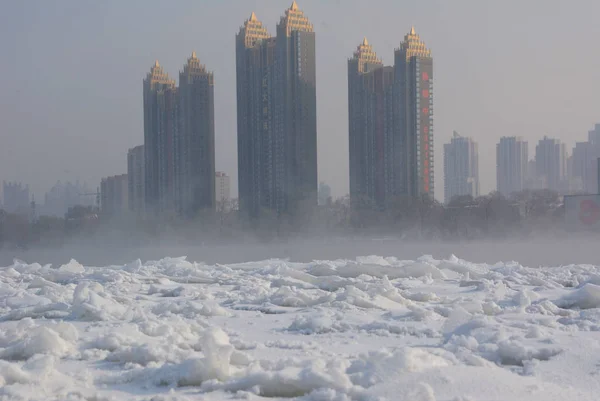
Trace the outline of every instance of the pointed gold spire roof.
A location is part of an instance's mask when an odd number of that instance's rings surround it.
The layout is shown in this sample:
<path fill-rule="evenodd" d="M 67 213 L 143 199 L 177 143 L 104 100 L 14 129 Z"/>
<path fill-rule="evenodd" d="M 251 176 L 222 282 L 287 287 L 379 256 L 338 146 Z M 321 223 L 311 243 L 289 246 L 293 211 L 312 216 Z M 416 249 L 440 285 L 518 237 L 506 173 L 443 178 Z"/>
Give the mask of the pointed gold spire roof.
<path fill-rule="evenodd" d="M 149 73 L 147 75 L 145 81 L 152 88 L 159 84 L 166 85 L 173 87 L 175 86 L 175 82 L 169 78 L 168 74 L 164 72 L 157 59 L 154 64 L 151 68 Z"/>
<path fill-rule="evenodd" d="M 412 26 L 410 32 L 404 36 L 404 40 L 401 44 L 399 49 L 401 52 L 405 52 L 407 60 L 412 57 L 431 57 L 431 51 L 427 48 L 425 44 L 416 33 L 414 26 Z"/>
<path fill-rule="evenodd" d="M 285 11 L 285 15 L 281 17 L 280 21 L 278 25 L 278 33 L 280 28 L 285 29 L 285 32 L 289 37 L 293 31 L 310 32 L 314 32 L 313 26 L 303 12 L 299 9 L 297 4 L 295 0 L 294 0 L 290 8 Z"/>
<path fill-rule="evenodd" d="M 383 64 L 381 60 L 377 56 L 377 55 L 368 41 L 365 36 L 362 42 L 357 48 L 353 55 L 354 57 L 350 60 L 354 60 L 358 62 L 358 72 L 367 72 L 368 69 L 366 65 L 369 64 Z"/>
<path fill-rule="evenodd" d="M 254 47 L 257 42 L 267 39 L 271 37 L 266 29 L 263 25 L 258 19 L 255 13 L 256 12 L 252 12 L 250 18 L 246 20 L 243 26 L 241 27 L 236 40 L 243 40 L 244 46 L 248 48 Z"/>
<path fill-rule="evenodd" d="M 182 81 L 182 73 L 184 76 L 197 75 L 207 75 L 205 74 L 211 75 L 211 73 L 207 71 L 206 67 L 203 63 L 202 65 L 194 50 L 191 55 L 187 60 L 187 62 L 184 66 L 182 71 L 180 71 L 180 84 Z"/>

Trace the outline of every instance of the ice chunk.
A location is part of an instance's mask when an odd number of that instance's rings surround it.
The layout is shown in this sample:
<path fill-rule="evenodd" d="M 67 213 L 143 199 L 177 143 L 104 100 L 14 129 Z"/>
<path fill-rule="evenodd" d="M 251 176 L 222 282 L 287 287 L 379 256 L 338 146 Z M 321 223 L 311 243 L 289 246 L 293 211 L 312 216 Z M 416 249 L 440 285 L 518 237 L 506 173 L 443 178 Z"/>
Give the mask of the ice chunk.
<path fill-rule="evenodd" d="M 111 295 L 105 293 L 102 285 L 96 282 L 83 281 L 76 286 L 73 296 L 73 301 L 72 314 L 73 318 L 84 320 L 109 320 L 114 319 L 118 320 L 122 319 L 126 311 L 125 307 L 114 300 Z"/>
<path fill-rule="evenodd" d="M 155 285 L 151 285 L 148 291 L 148 295 L 159 294 L 164 297 L 179 297 L 185 294 L 186 289 L 182 286 L 162 288 Z"/>
<path fill-rule="evenodd" d="M 444 334 L 449 337 L 454 333 L 457 328 L 468 322 L 472 319 L 472 315 L 463 308 L 459 306 L 456 306 L 444 324 L 443 329 Z"/>
<path fill-rule="evenodd" d="M 329 314 L 323 313 L 311 314 L 298 316 L 289 327 L 288 330 L 295 331 L 308 335 L 313 334 L 321 334 L 339 330 L 342 327 L 334 321 L 333 317 Z"/>
<path fill-rule="evenodd" d="M 119 346 L 107 356 L 106 360 L 113 362 L 118 362 L 123 364 L 132 363 L 145 366 L 152 362 L 179 362 L 189 356 L 189 351 L 177 347 L 172 344 L 167 343 L 158 345 L 143 344 L 131 346 L 129 345 Z"/>
<path fill-rule="evenodd" d="M 335 299 L 334 295 L 328 293 L 324 291 L 312 292 L 312 294 L 305 290 L 285 286 L 278 289 L 270 298 L 270 302 L 275 305 L 287 307 L 300 307 L 313 306 L 333 301 Z"/>
<path fill-rule="evenodd" d="M 60 323 L 56 325 L 38 326 L 24 333 L 22 337 L 16 340 L 5 348 L 0 349 L 0 359 L 11 360 L 25 360 L 37 354 L 54 355 L 58 357 L 63 357 L 71 354 L 75 352 L 75 344 L 78 338 L 78 333 L 74 326 L 68 323 Z"/>
<path fill-rule="evenodd" d="M 71 259 L 70 262 L 64 265 L 60 266 L 58 270 L 62 272 L 66 272 L 75 274 L 79 273 L 83 273 L 85 270 L 83 266 L 80 263 L 73 259 Z"/>
<path fill-rule="evenodd" d="M 498 343 L 498 354 L 499 362 L 506 365 L 514 365 L 523 366 L 524 362 L 534 359 L 541 360 L 547 360 L 563 351 L 559 348 L 555 347 L 544 347 L 536 349 L 526 346 L 518 340 L 508 340 Z"/>
<path fill-rule="evenodd" d="M 589 283 L 584 285 L 570 294 L 555 302 L 556 305 L 562 308 L 578 308 L 583 309 L 600 308 L 600 285 L 589 284 Z"/>
<path fill-rule="evenodd" d="M 368 353 L 352 363 L 347 372 L 353 383 L 367 388 L 379 383 L 393 381 L 394 378 L 406 372 L 423 372 L 432 369 L 450 366 L 455 363 L 455 359 L 450 353 L 446 353 L 445 356 L 437 355 L 425 349 L 406 347 L 396 351 L 384 350 Z"/>
<path fill-rule="evenodd" d="M 158 315 L 165 315 L 170 314 L 181 315 L 187 318 L 194 318 L 200 316 L 210 317 L 211 316 L 229 316 L 230 314 L 228 311 L 213 301 L 206 301 L 202 303 L 188 300 L 179 300 L 177 301 L 173 301 L 163 302 L 155 306 L 152 311 Z"/>
<path fill-rule="evenodd" d="M 161 385 L 194 386 L 200 386 L 206 381 L 214 379 L 221 381 L 227 380 L 231 374 L 231 357 L 235 350 L 233 346 L 230 344 L 228 335 L 221 329 L 217 328 L 211 328 L 205 333 L 200 342 L 200 347 L 204 354 L 204 358 L 192 358 L 185 360 L 179 364 L 165 366 L 155 371 L 152 378 L 155 383 Z M 240 358 L 239 354 L 236 358 Z"/>
<path fill-rule="evenodd" d="M 339 392 L 345 394 L 357 392 L 346 373 L 348 362 L 336 359 L 328 360 L 317 358 L 306 362 L 299 366 L 287 366 L 275 371 L 269 371 L 261 370 L 252 372 L 244 376 L 233 378 L 224 383 L 207 383 L 203 388 L 207 390 L 223 390 L 233 392 L 245 390 L 250 390 L 263 397 L 274 398 L 289 398 L 305 396 L 316 390 L 325 389 L 331 390 L 326 394 L 331 395 Z"/>
<path fill-rule="evenodd" d="M 23 371 L 20 367 L 15 364 L 0 360 L 0 387 L 2 387 L 16 383 L 28 384 L 32 380 L 31 375 Z"/>

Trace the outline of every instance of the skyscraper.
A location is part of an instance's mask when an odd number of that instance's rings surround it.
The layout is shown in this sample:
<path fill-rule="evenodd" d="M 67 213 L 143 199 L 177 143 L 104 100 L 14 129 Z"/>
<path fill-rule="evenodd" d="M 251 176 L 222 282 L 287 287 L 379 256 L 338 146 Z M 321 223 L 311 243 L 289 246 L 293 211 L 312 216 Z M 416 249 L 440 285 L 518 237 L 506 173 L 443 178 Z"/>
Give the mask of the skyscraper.
<path fill-rule="evenodd" d="M 597 163 L 600 156 L 600 124 L 596 124 L 593 130 L 588 132 L 588 142 L 577 142 L 572 154 L 572 175 L 570 179 L 580 184 L 580 190 L 587 193 L 592 194 L 600 192 L 598 185 L 598 168 Z"/>
<path fill-rule="evenodd" d="M 588 134 L 588 141 L 593 144 L 596 145 L 600 145 L 600 124 L 595 124 L 594 129 L 590 130 Z"/>
<path fill-rule="evenodd" d="M 496 151 L 497 155 L 497 190 L 504 195 L 507 196 L 514 192 L 522 191 L 525 187 L 525 180 L 527 175 L 528 155 L 528 143 L 519 137 L 502 137 L 497 145 Z"/>
<path fill-rule="evenodd" d="M 177 90 L 175 86 L 175 82 L 171 80 L 156 60 L 154 65 L 143 82 L 144 136 L 145 168 L 145 194 L 146 212 L 153 214 L 174 209 L 174 202 L 175 162 L 174 158 L 175 138 L 178 123 L 177 114 Z"/>
<path fill-rule="evenodd" d="M 382 208 L 396 195 L 417 196 L 427 194 L 433 197 L 434 190 L 433 147 L 433 102 L 432 98 L 433 80 L 433 63 L 430 52 L 412 27 L 395 53 L 395 65 L 391 67 L 384 66 L 365 38 L 348 63 L 349 150 L 350 168 L 350 194 L 354 205 Z"/>
<path fill-rule="evenodd" d="M 312 25 L 294 2 L 277 24 L 277 37 L 273 40 L 253 12 L 236 36 L 236 54 L 238 126 L 238 160 L 240 209 L 248 216 L 258 217 L 261 209 L 270 209 L 279 214 L 295 214 L 305 207 L 317 206 L 316 95 L 315 36 Z"/>
<path fill-rule="evenodd" d="M 433 61 L 430 51 L 416 33 L 414 27 L 405 37 L 399 48 L 395 52 L 395 82 L 397 94 L 395 110 L 396 114 L 394 123 L 399 125 L 403 163 L 406 173 L 402 179 L 401 185 L 404 193 L 413 196 L 428 194 L 433 198 L 434 193 L 433 108 Z"/>
<path fill-rule="evenodd" d="M 598 160 L 600 157 L 600 124 L 596 124 L 593 130 L 589 131 L 588 136 L 588 140 L 589 144 L 588 149 L 588 157 L 589 161 L 587 167 L 588 171 L 587 175 L 588 179 L 585 186 L 588 192 L 597 194 L 600 193 L 600 187 L 597 182 L 600 182 L 600 178 L 599 174 L 600 168 L 598 164 Z"/>
<path fill-rule="evenodd" d="M 589 192 L 589 185 L 591 180 L 589 167 L 592 163 L 593 147 L 589 142 L 576 142 L 572 152 L 572 162 L 570 180 L 574 182 L 579 190 L 585 192 Z"/>
<path fill-rule="evenodd" d="M 398 143 L 398 135 L 394 135 L 393 111 L 394 68 L 383 66 L 366 37 L 348 61 L 348 95 L 349 143 L 350 195 L 354 207 L 374 207 L 383 208 L 390 196 L 398 193 L 399 188 L 398 181 L 402 172 Z"/>
<path fill-rule="evenodd" d="M 110 218 L 118 216 L 124 213 L 128 210 L 129 203 L 128 202 L 128 178 L 127 174 L 112 176 L 101 179 L 100 195 L 101 199 L 101 209 L 102 215 L 106 218 Z"/>
<path fill-rule="evenodd" d="M 144 146 L 141 145 L 136 147 L 129 149 L 127 158 L 128 172 L 128 194 L 129 210 L 140 216 L 144 215 L 145 205 L 145 177 Z"/>
<path fill-rule="evenodd" d="M 597 158 L 596 162 L 597 164 L 597 169 L 596 173 L 597 175 L 597 193 L 599 193 L 600 195 L 600 158 Z"/>
<path fill-rule="evenodd" d="M 215 176 L 216 178 L 216 200 L 217 204 L 222 203 L 226 203 L 230 201 L 230 177 L 226 173 L 220 172 L 216 172 Z"/>
<path fill-rule="evenodd" d="M 276 208 L 278 212 L 294 214 L 305 208 L 317 206 L 318 179 L 317 174 L 317 140 L 316 77 L 315 36 L 312 24 L 299 8 L 294 0 L 290 8 L 286 10 L 277 25 L 275 68 L 275 111 L 274 115 L 275 159 L 275 174 Z"/>
<path fill-rule="evenodd" d="M 559 141 L 545 136 L 542 140 L 539 141 L 536 147 L 535 160 L 535 173 L 537 181 L 544 183 L 543 188 L 561 192 L 565 189 L 567 166 L 567 157 L 566 146 Z"/>
<path fill-rule="evenodd" d="M 446 203 L 450 202 L 455 196 L 469 195 L 475 198 L 479 195 L 478 144 L 470 138 L 462 137 L 455 131 L 450 143 L 444 145 L 444 178 L 445 200 Z"/>
<path fill-rule="evenodd" d="M 238 168 L 239 208 L 248 216 L 258 216 L 262 208 L 275 209 L 274 172 L 273 103 L 274 59 L 275 43 L 254 13 L 247 19 L 236 36 L 237 133 L 238 149 Z"/>
<path fill-rule="evenodd" d="M 214 209 L 215 205 L 215 137 L 214 114 L 214 77 L 199 60 L 194 51 L 179 75 L 178 105 L 179 121 L 175 149 L 175 175 L 176 201 L 180 214 L 192 216 L 202 209 Z"/>
<path fill-rule="evenodd" d="M 214 75 L 205 68 L 193 52 L 179 75 L 180 81 L 178 88 L 156 61 L 144 82 L 144 171 L 145 211 L 150 214 L 165 213 L 178 213 L 185 216 L 192 216 L 202 209 L 215 209 L 214 100 Z"/>

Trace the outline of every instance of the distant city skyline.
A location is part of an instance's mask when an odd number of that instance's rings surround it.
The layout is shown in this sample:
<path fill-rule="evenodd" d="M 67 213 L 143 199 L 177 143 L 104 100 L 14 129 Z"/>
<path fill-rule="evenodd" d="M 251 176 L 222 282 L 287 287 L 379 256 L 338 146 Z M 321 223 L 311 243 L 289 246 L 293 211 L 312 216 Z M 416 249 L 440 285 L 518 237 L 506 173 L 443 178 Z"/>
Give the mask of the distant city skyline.
<path fill-rule="evenodd" d="M 234 118 L 235 84 L 233 34 L 253 10 L 271 29 L 290 1 L 249 1 L 241 8 L 222 3 L 181 2 L 187 16 L 176 22 L 163 18 L 171 9 L 159 1 L 141 6 L 112 1 L 85 5 L 71 0 L 52 5 L 42 1 L 2 3 L 0 15 L 0 47 L 6 56 L 0 105 L 2 145 L 0 152 L 0 180 L 28 182 L 37 200 L 58 180 L 83 181 L 96 188 L 101 177 L 124 172 L 126 150 L 142 142 L 141 106 L 139 100 L 140 77 L 155 58 L 163 61 L 169 71 L 177 71 L 181 59 L 195 49 L 201 59 L 215 71 L 219 85 L 215 95 L 217 168 L 232 174 L 232 188 L 237 188 Z M 436 144 L 447 143 L 454 129 L 480 143 L 480 152 L 492 154 L 499 136 L 519 135 L 533 144 L 545 135 L 562 140 L 569 150 L 578 142 L 587 141 L 586 133 L 600 118 L 595 99 L 600 85 L 599 55 L 591 51 L 600 32 L 593 16 L 600 12 L 599 3 L 585 0 L 576 7 L 557 1 L 484 3 L 431 1 L 426 4 L 382 0 L 377 8 L 352 0 L 343 3 L 303 0 L 298 4 L 310 16 L 317 30 L 317 89 L 319 137 L 319 180 L 331 184 L 335 197 L 348 193 L 345 102 L 346 78 L 338 72 L 359 39 L 366 35 L 376 46 L 375 50 L 389 63 L 391 51 L 399 45 L 406 26 L 415 25 L 436 53 Z M 495 189 L 494 158 L 481 160 L 481 193 Z M 443 198 L 441 169 L 436 170 L 436 198 Z M 585 51 L 588 62 L 575 66 L 568 61 Z M 435 146 L 436 160 L 441 160 L 442 146 Z M 339 19 L 340 7 L 348 15 Z"/>

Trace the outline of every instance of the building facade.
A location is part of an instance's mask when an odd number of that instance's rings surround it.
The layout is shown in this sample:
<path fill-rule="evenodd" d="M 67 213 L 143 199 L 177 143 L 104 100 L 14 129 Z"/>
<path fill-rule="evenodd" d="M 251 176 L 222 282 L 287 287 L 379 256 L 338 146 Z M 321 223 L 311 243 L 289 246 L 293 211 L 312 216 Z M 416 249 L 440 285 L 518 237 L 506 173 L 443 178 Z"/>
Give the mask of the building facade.
<path fill-rule="evenodd" d="M 496 147 L 497 167 L 497 190 L 506 197 L 515 192 L 521 191 L 526 188 L 525 184 L 528 171 L 528 143 L 519 137 L 502 137 Z"/>
<path fill-rule="evenodd" d="M 177 114 L 177 89 L 174 81 L 169 78 L 157 61 L 154 65 L 143 82 L 144 143 L 145 207 L 148 214 L 153 215 L 174 210 L 175 166 L 174 153 L 178 121 Z"/>
<path fill-rule="evenodd" d="M 215 136 L 214 113 L 214 78 L 193 52 L 179 75 L 179 86 L 176 85 L 156 62 L 144 81 L 144 208 L 147 215 L 171 213 L 186 217 L 192 217 L 202 210 L 215 208 Z"/>
<path fill-rule="evenodd" d="M 102 179 L 100 189 L 101 205 L 100 203 L 102 218 L 110 218 L 117 217 L 127 212 L 129 208 L 128 198 L 129 190 L 127 173 L 121 175 L 111 176 Z"/>
<path fill-rule="evenodd" d="M 570 180 L 577 183 L 580 191 L 589 193 L 591 179 L 589 166 L 592 165 L 591 159 L 593 148 L 588 142 L 577 142 L 572 152 L 571 161 L 571 171 Z"/>
<path fill-rule="evenodd" d="M 395 78 L 396 100 L 397 104 L 395 122 L 399 126 L 402 155 L 404 159 L 402 164 L 405 171 L 400 182 L 402 192 L 412 196 L 427 194 L 434 198 L 434 152 L 433 129 L 433 60 L 430 51 L 416 33 L 414 27 L 405 37 L 399 48 L 395 52 Z"/>
<path fill-rule="evenodd" d="M 594 194 L 600 193 L 600 185 L 597 184 L 600 180 L 598 160 L 600 157 L 600 124 L 595 124 L 595 128 L 588 132 L 588 155 L 587 159 L 589 160 L 587 164 L 587 181 L 585 184 L 585 188 L 587 192 Z"/>
<path fill-rule="evenodd" d="M 365 38 L 348 62 L 349 159 L 350 163 L 350 196 L 354 207 L 373 207 L 381 209 L 393 198 L 399 196 L 420 196 L 426 194 L 432 197 L 434 192 L 433 139 L 433 63 L 430 52 L 412 27 L 395 53 L 395 63 L 393 67 L 383 65 Z"/>
<path fill-rule="evenodd" d="M 216 190 L 215 192 L 216 196 L 216 203 L 219 204 L 227 203 L 231 200 L 230 189 L 230 177 L 226 174 L 222 172 L 216 172 L 215 176 Z"/>
<path fill-rule="evenodd" d="M 145 209 L 145 153 L 144 146 L 141 145 L 136 147 L 129 149 L 127 157 L 128 173 L 128 206 L 129 210 L 139 216 L 143 216 Z"/>
<path fill-rule="evenodd" d="M 302 210 L 309 209 L 317 206 L 318 181 L 317 172 L 317 133 L 315 32 L 312 25 L 294 0 L 290 8 L 286 10 L 276 27 L 275 84 L 274 134 L 275 138 L 275 177 L 276 209 L 279 213 L 294 214 L 302 214 Z"/>
<path fill-rule="evenodd" d="M 454 132 L 450 143 L 444 145 L 444 180 L 445 202 L 450 202 L 454 197 L 459 196 L 469 195 L 475 198 L 479 196 L 479 181 L 478 144 L 470 138 L 460 136 L 458 133 Z"/>
<path fill-rule="evenodd" d="M 273 89 L 274 70 L 275 39 L 271 37 L 254 13 L 247 19 L 236 36 L 236 67 L 237 113 L 238 169 L 238 183 L 240 210 L 249 216 L 258 216 L 262 208 L 275 209 L 274 173 L 273 105 L 274 87 Z"/>
<path fill-rule="evenodd" d="M 598 158 L 600 158 L 600 124 L 596 124 L 593 130 L 589 131 L 588 136 L 588 141 L 584 142 L 577 142 L 573 150 L 571 160 L 572 158 L 571 173 L 570 180 L 579 184 L 579 192 L 591 194 L 595 194 L 600 192 L 600 188 L 598 185 L 599 178 L 598 173 L 599 168 L 598 163 Z"/>
<path fill-rule="evenodd" d="M 597 177 L 597 193 L 600 194 L 600 159 L 599 157 L 596 161 L 597 165 L 597 173 L 596 171 Z"/>
<path fill-rule="evenodd" d="M 240 209 L 246 216 L 257 217 L 264 208 L 279 214 L 297 214 L 301 209 L 317 206 L 316 84 L 315 35 L 312 25 L 294 1 L 277 25 L 277 37 L 272 39 L 254 13 L 244 24 L 236 36 L 236 54 L 239 196 Z"/>
<path fill-rule="evenodd" d="M 349 143 L 350 197 L 354 207 L 385 207 L 386 199 L 393 194 L 398 171 L 393 167 L 399 165 L 400 160 L 393 161 L 393 157 L 399 153 L 393 151 L 394 127 L 391 121 L 393 102 L 394 71 L 392 67 L 383 66 L 366 37 L 348 61 L 348 95 Z"/>
<path fill-rule="evenodd" d="M 535 181 L 543 183 L 543 187 L 538 189 L 550 189 L 561 193 L 568 192 L 567 173 L 567 156 L 566 145 L 555 139 L 545 137 L 537 143 L 535 154 Z"/>
<path fill-rule="evenodd" d="M 193 216 L 201 210 L 214 210 L 215 206 L 215 135 L 214 112 L 214 80 L 213 73 L 208 71 L 193 52 L 179 76 L 178 101 L 179 123 L 176 137 L 175 156 L 175 175 L 176 203 L 179 213 L 185 216 Z"/>
<path fill-rule="evenodd" d="M 588 132 L 588 141 L 591 143 L 596 145 L 600 145 L 600 124 L 595 124 L 594 128 Z"/>

